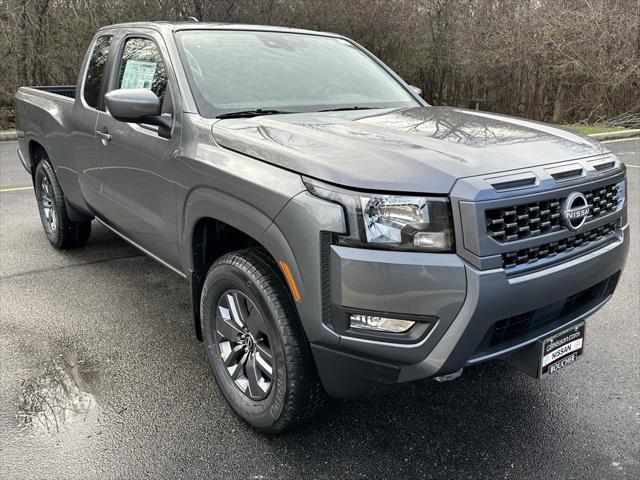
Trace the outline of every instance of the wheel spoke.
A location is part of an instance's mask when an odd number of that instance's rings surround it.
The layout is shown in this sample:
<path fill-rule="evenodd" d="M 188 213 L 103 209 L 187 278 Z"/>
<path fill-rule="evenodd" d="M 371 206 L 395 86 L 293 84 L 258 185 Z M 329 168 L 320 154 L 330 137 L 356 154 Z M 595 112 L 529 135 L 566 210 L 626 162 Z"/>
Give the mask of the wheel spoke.
<path fill-rule="evenodd" d="M 258 309 L 254 307 L 249 313 L 246 323 L 247 327 L 252 334 L 257 338 L 261 333 L 265 333 L 266 326 L 263 318 Z"/>
<path fill-rule="evenodd" d="M 243 345 L 239 344 L 232 348 L 228 355 L 223 359 L 226 367 L 231 367 L 236 364 L 240 362 L 242 354 L 244 353 L 244 349 Z"/>
<path fill-rule="evenodd" d="M 261 377 L 257 365 L 256 359 L 256 355 L 253 353 L 250 354 L 245 368 L 246 372 L 246 376 L 248 381 L 248 388 L 250 396 L 256 398 L 262 396 L 265 392 L 259 383 Z"/>
<path fill-rule="evenodd" d="M 232 379 L 235 381 L 239 379 L 244 375 L 246 375 L 246 366 L 249 355 L 243 348 L 242 352 L 242 356 L 237 364 L 236 363 L 235 369 L 231 375 Z M 228 367 L 231 368 L 233 367 Z"/>
<path fill-rule="evenodd" d="M 52 199 L 49 183 L 45 176 L 43 180 L 41 187 L 42 187 L 42 195 L 43 199 L 45 199 L 49 202 L 51 202 L 51 197 Z"/>
<path fill-rule="evenodd" d="M 272 357 L 270 349 L 261 343 L 256 344 L 257 350 L 255 353 L 257 367 L 270 379 L 274 378 L 273 377 L 273 366 Z"/>
<path fill-rule="evenodd" d="M 266 345 L 264 341 L 259 341 L 256 345 L 258 351 L 261 355 L 268 363 L 272 363 L 272 353 L 270 348 Z"/>
<path fill-rule="evenodd" d="M 246 319 L 247 315 L 245 303 L 242 298 L 238 294 L 238 292 L 235 292 L 227 294 L 227 299 L 231 311 L 231 315 L 236 324 L 243 328 L 246 324 Z"/>
<path fill-rule="evenodd" d="M 233 342 L 238 343 L 243 332 L 232 320 L 219 317 L 216 322 L 217 332 L 224 338 L 228 340 Z"/>

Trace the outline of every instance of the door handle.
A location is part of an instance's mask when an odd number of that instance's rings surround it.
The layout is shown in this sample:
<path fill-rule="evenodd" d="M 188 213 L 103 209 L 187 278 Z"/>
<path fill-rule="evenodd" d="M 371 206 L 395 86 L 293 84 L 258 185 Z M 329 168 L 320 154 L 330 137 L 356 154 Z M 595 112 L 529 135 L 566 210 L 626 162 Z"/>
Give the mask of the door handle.
<path fill-rule="evenodd" d="M 111 141 L 111 136 L 106 129 L 103 131 L 96 131 L 97 136 L 101 138 L 103 144 L 106 145 L 107 142 Z"/>

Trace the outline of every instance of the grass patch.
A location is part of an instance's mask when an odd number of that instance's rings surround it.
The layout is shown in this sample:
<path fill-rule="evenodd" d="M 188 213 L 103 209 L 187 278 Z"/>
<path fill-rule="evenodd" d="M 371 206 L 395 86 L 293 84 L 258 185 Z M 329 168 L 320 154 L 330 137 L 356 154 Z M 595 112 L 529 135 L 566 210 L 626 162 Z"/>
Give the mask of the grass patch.
<path fill-rule="evenodd" d="M 586 125 L 584 124 L 567 124 L 562 126 L 586 135 L 604 133 L 620 131 L 624 131 L 626 129 L 622 127 L 615 127 L 603 125 L 595 124 Z"/>

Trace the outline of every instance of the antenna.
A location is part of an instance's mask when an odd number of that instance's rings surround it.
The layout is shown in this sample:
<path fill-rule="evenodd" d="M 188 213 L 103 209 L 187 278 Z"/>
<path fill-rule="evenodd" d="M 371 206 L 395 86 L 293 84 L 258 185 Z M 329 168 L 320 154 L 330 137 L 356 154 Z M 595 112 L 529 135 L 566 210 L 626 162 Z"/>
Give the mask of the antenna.
<path fill-rule="evenodd" d="M 196 17 L 190 16 L 186 18 L 187 21 L 199 23 L 199 21 Z"/>

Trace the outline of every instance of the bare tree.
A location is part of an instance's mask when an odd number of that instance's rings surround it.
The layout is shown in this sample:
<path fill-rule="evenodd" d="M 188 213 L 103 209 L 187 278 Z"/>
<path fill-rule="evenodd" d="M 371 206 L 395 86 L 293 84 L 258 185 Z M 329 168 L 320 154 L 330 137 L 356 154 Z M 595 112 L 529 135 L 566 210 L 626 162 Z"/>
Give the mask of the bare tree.
<path fill-rule="evenodd" d="M 86 46 L 98 27 L 117 22 L 143 20 L 185 20 L 192 15 L 202 21 L 272 24 L 338 32 L 353 38 L 389 64 L 406 80 L 421 87 L 429 103 L 478 108 L 550 121 L 624 121 L 640 117 L 640 0 L 214 0 L 69 0 L 0 0 L 0 129 L 9 126 L 12 97 L 19 85 L 75 83 Z"/>

